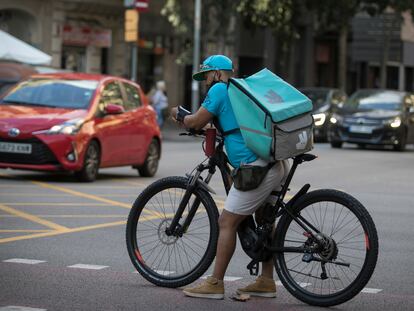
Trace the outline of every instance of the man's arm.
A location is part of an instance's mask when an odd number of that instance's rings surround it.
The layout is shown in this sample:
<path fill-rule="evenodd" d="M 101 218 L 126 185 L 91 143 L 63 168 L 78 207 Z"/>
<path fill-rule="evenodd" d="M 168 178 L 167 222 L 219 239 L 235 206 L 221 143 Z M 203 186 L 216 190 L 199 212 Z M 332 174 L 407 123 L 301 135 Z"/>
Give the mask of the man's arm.
<path fill-rule="evenodd" d="M 186 128 L 192 128 L 197 130 L 201 129 L 209 123 L 214 117 L 215 116 L 208 111 L 208 110 L 203 107 L 200 107 L 198 111 L 194 114 L 185 116 L 184 121 L 183 123 Z M 173 107 L 171 113 L 172 111 L 172 116 L 175 116 L 177 112 L 177 107 Z"/>

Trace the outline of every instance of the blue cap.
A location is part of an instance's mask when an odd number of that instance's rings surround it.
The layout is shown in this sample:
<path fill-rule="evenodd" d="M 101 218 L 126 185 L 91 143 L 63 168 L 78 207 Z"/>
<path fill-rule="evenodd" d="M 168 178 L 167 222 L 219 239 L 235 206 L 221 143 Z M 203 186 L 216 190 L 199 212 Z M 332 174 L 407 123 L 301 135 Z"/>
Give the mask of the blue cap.
<path fill-rule="evenodd" d="M 202 65 L 200 65 L 200 71 L 199 71 L 193 75 L 193 79 L 197 81 L 201 81 L 205 80 L 205 76 L 204 73 L 210 71 L 216 70 L 220 70 L 233 71 L 233 65 L 231 59 L 226 56 L 222 55 L 212 55 L 203 61 Z"/>

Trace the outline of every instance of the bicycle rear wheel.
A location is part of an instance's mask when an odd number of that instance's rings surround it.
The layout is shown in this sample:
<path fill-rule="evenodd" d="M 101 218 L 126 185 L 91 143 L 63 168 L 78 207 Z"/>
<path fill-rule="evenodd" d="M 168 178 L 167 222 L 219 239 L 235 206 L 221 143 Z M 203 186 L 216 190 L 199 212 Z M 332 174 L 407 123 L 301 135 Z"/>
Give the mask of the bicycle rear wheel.
<path fill-rule="evenodd" d="M 126 232 L 127 249 L 132 262 L 139 273 L 153 284 L 165 287 L 179 287 L 191 283 L 201 276 L 209 267 L 215 256 L 218 236 L 218 213 L 216 205 L 210 194 L 201 189 L 197 188 L 193 191 L 188 204 L 179 223 L 183 223 L 194 200 L 198 199 L 200 203 L 196 214 L 187 230 L 180 236 L 167 235 L 165 231 L 170 224 L 182 199 L 187 187 L 188 179 L 183 177 L 168 177 L 155 182 L 146 188 L 135 201 L 128 217 Z"/>
<path fill-rule="evenodd" d="M 362 204 L 350 195 L 339 191 L 325 189 L 311 192 L 300 198 L 294 205 L 292 211 L 295 215 L 299 214 L 320 231 L 324 247 L 319 247 L 308 253 L 277 253 L 274 258 L 276 270 L 282 283 L 293 296 L 306 303 L 319 306 L 332 306 L 348 301 L 360 292 L 368 282 L 374 271 L 378 255 L 378 240 L 376 228 L 369 214 Z M 318 244 L 288 215 L 284 214 L 277 225 L 274 242 L 276 247 L 302 247 L 310 249 Z M 341 265 L 345 263 L 350 265 Z"/>

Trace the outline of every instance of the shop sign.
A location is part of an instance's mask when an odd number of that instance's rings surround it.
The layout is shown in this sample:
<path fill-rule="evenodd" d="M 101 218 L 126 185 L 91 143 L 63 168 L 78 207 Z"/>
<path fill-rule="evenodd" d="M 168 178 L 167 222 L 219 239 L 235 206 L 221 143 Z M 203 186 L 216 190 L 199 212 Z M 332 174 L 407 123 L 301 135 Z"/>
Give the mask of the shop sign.
<path fill-rule="evenodd" d="M 112 33 L 110 29 L 94 29 L 87 26 L 82 26 L 64 25 L 63 29 L 62 38 L 64 45 L 87 46 L 106 47 L 111 47 L 112 37 Z"/>

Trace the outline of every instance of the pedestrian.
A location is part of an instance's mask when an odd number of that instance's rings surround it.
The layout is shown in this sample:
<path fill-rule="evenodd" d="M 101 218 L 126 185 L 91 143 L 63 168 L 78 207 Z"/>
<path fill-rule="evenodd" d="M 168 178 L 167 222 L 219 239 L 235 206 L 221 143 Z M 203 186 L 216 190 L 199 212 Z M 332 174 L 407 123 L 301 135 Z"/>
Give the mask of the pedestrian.
<path fill-rule="evenodd" d="M 165 117 L 168 111 L 168 100 L 166 90 L 166 86 L 165 81 L 160 80 L 156 84 L 156 90 L 154 94 L 151 98 L 151 101 L 153 106 L 157 113 L 157 119 L 159 127 L 162 128 L 163 125 L 165 120 Z"/>
<path fill-rule="evenodd" d="M 201 106 L 196 113 L 189 115 L 183 114 L 181 109 L 173 107 L 170 114 L 187 128 L 201 129 L 215 119 L 218 128 L 223 132 L 230 132 L 224 136 L 225 149 L 231 165 L 236 168 L 243 164 L 268 167 L 268 163 L 261 159 L 246 147 L 240 131 L 234 130 L 238 125 L 232 109 L 227 90 L 227 83 L 233 72 L 232 60 L 223 55 L 212 55 L 206 59 L 200 67 L 200 71 L 193 75 L 193 79 L 199 81 L 205 81 L 208 88 L 208 92 Z M 184 289 L 184 294 L 193 297 L 224 299 L 224 286 L 223 281 L 226 270 L 235 250 L 237 229 L 240 223 L 249 215 L 254 214 L 269 197 L 273 190 L 279 190 L 281 184 L 288 173 L 289 165 L 287 161 L 277 161 L 269 170 L 258 188 L 247 191 L 241 191 L 231 187 L 226 200 L 224 209 L 219 218 L 219 235 L 214 269 L 213 274 L 198 286 Z M 276 288 L 273 276 L 273 263 L 271 259 L 262 263 L 261 273 L 254 283 L 236 291 L 240 294 L 247 294 L 264 297 L 276 297 Z"/>

